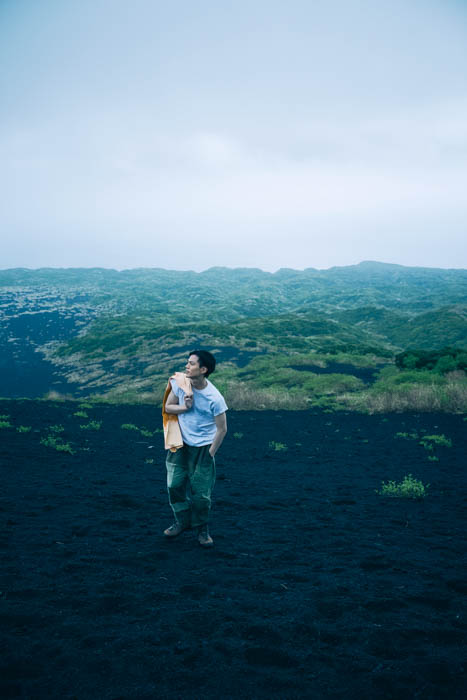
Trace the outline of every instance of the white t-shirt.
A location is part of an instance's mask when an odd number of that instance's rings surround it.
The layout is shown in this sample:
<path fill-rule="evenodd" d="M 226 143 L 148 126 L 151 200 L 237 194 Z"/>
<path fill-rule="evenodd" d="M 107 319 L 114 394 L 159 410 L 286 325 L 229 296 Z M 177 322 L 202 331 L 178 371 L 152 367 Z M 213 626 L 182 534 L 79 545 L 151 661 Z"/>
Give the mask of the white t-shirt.
<path fill-rule="evenodd" d="M 185 413 L 178 414 L 178 419 L 183 441 L 190 446 L 203 446 L 211 444 L 213 440 L 217 430 L 215 422 L 215 417 L 225 412 L 228 408 L 222 395 L 210 381 L 206 379 L 207 385 L 204 389 L 198 390 L 193 387 L 193 407 Z M 184 404 L 185 392 L 180 388 L 175 379 L 170 379 L 173 394 L 178 397 L 180 406 Z"/>

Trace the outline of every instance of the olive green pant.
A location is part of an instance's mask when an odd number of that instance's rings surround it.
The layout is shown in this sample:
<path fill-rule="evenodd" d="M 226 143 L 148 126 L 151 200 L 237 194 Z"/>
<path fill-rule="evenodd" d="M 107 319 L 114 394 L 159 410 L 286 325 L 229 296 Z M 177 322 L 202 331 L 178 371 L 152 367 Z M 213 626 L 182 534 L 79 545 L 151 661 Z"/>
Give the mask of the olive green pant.
<path fill-rule="evenodd" d="M 185 444 L 175 452 L 168 451 L 166 460 L 168 496 L 176 521 L 187 527 L 199 527 L 208 523 L 211 501 L 211 496 L 216 477 L 215 459 L 209 455 L 210 445 L 196 447 Z"/>

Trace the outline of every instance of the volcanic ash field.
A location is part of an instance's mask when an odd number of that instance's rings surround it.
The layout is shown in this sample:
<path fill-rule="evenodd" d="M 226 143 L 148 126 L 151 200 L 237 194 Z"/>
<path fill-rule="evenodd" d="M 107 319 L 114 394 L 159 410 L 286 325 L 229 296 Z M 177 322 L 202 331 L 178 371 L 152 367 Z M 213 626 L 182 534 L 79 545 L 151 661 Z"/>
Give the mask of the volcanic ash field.
<path fill-rule="evenodd" d="M 92 406 L 79 408 L 77 403 L 0 401 L 0 453 L 4 487 L 0 502 L 4 550 L 0 600 L 2 626 L 0 692 L 3 698 L 91 699 L 154 698 L 327 698 L 457 700 L 466 696 L 465 635 L 467 625 L 465 564 L 467 424 L 460 415 L 368 415 L 297 412 L 229 413 L 229 433 L 216 459 L 218 474 L 212 516 L 213 550 L 203 551 L 192 531 L 166 542 L 161 533 L 172 520 L 166 497 L 164 455 L 159 410 L 146 406 Z M 430 487 L 424 500 L 386 498 L 377 493 L 383 481 L 399 481 L 409 473 Z"/>

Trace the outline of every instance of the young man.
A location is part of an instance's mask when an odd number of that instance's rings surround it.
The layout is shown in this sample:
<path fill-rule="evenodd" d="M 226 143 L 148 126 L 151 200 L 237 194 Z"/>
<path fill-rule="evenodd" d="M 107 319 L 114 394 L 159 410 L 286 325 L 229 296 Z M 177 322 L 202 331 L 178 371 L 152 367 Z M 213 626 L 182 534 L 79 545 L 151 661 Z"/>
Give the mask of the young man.
<path fill-rule="evenodd" d="M 214 545 L 209 533 L 208 522 L 211 503 L 211 495 L 216 475 L 214 458 L 227 432 L 226 414 L 227 406 L 223 397 L 207 377 L 215 370 L 216 360 L 212 354 L 204 350 L 194 350 L 190 355 L 186 365 L 185 374 L 188 384 L 184 382 L 186 390 L 191 381 L 192 395 L 181 387 L 175 378 L 170 379 L 171 389 L 165 404 L 165 412 L 170 415 L 177 415 L 183 442 L 182 447 L 173 451 L 168 451 L 166 460 L 169 501 L 175 516 L 175 523 L 164 531 L 165 537 L 175 537 L 185 530 L 191 528 L 197 528 L 199 544 L 206 547 Z M 191 492 L 191 498 L 187 493 L 188 484 Z"/>

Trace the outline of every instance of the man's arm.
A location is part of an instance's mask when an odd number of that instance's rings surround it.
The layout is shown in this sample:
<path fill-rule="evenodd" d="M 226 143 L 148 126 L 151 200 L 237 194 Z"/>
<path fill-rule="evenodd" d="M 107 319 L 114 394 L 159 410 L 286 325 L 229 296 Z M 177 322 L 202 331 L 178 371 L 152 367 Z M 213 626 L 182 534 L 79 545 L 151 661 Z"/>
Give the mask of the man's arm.
<path fill-rule="evenodd" d="M 185 397 L 184 405 L 180 405 L 178 397 L 171 391 L 166 401 L 165 410 L 167 414 L 179 414 L 184 413 L 192 407 L 193 403 L 193 397 Z"/>
<path fill-rule="evenodd" d="M 222 443 L 227 432 L 227 427 L 226 414 L 225 412 L 215 416 L 215 420 L 217 431 L 213 441 L 209 450 L 209 453 L 213 458 Z"/>

